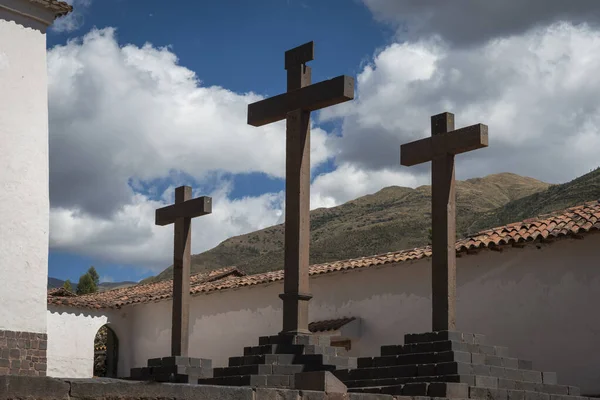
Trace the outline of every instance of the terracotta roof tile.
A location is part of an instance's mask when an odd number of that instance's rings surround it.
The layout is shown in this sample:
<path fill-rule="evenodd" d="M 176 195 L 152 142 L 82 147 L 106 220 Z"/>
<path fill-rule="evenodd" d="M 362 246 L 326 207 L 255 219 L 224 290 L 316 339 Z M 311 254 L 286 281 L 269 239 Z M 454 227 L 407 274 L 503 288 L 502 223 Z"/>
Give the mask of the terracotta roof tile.
<path fill-rule="evenodd" d="M 54 12 L 55 16 L 58 17 L 63 16 L 69 13 L 73 10 L 73 7 L 67 3 L 63 1 L 53 0 L 28 0 L 32 3 L 38 4 Z"/>
<path fill-rule="evenodd" d="M 467 252 L 482 248 L 496 248 L 501 245 L 525 243 L 530 243 L 538 239 L 555 238 L 563 236 L 577 236 L 594 231 L 600 231 L 600 201 L 594 201 L 556 213 L 483 231 L 471 237 L 460 240 L 455 244 L 457 253 Z M 156 284 L 136 286 L 67 299 L 48 296 L 48 303 L 55 305 L 62 305 L 85 308 L 118 308 L 130 304 L 149 302 L 171 297 L 172 281 L 165 281 Z M 347 270 L 366 268 L 381 265 L 406 262 L 431 257 L 431 246 L 424 247 L 347 260 L 338 261 L 311 266 L 309 272 L 311 276 Z M 211 272 L 212 276 L 219 275 L 216 279 L 197 275 L 192 278 L 191 294 L 197 294 L 279 281 L 283 279 L 283 270 L 247 276 L 243 276 L 241 272 L 234 268 L 237 273 L 226 272 L 230 270 L 226 268 Z"/>
<path fill-rule="evenodd" d="M 78 296 L 72 294 L 65 296 L 57 295 L 55 291 L 59 289 L 52 290 L 48 292 L 48 304 L 98 309 L 105 308 L 119 308 L 126 305 L 151 302 L 171 298 L 173 281 L 168 280 L 159 282 L 147 284 L 141 284 L 133 286 Z M 246 275 L 235 267 L 228 267 L 206 272 L 192 275 L 190 279 L 192 294 L 197 286 L 221 280 L 226 281 L 232 277 L 241 277 Z"/>
<path fill-rule="evenodd" d="M 334 319 L 328 320 L 318 321 L 310 323 L 308 329 L 313 333 L 317 332 L 334 331 L 339 329 L 345 325 L 355 320 L 355 317 L 347 317 L 345 318 Z"/>

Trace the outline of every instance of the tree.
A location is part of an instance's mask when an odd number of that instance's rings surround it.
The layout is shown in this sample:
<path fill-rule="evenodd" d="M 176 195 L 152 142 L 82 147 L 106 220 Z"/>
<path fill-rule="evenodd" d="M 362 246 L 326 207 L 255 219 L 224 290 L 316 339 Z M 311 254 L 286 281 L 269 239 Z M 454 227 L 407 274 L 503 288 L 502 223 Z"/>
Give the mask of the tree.
<path fill-rule="evenodd" d="M 63 288 L 71 292 L 73 291 L 72 284 L 70 280 L 68 279 L 64 282 L 63 287 Z"/>
<path fill-rule="evenodd" d="M 97 291 L 97 287 L 92 277 L 88 272 L 80 277 L 77 287 L 76 292 L 79 295 L 87 294 L 96 292 Z"/>
<path fill-rule="evenodd" d="M 89 274 L 93 281 L 96 287 L 99 285 L 99 276 L 94 266 L 92 266 L 88 269 L 87 273 Z"/>

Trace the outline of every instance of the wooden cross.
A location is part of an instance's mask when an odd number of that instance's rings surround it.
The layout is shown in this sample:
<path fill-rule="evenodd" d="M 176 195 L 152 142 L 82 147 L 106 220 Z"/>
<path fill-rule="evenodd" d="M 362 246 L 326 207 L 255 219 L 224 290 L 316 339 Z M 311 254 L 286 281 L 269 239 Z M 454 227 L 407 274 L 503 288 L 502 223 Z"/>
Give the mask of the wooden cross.
<path fill-rule="evenodd" d="M 212 197 L 203 196 L 192 200 L 192 188 L 188 186 L 182 186 L 175 189 L 175 204 L 161 208 L 156 210 L 155 219 L 155 224 L 162 226 L 174 223 L 174 252 L 173 275 L 173 298 L 171 352 L 171 356 L 187 356 L 189 344 L 189 315 L 190 293 L 191 245 L 191 218 L 206 215 L 212 213 Z"/>
<path fill-rule="evenodd" d="M 279 296 L 283 301 L 283 328 L 281 334 L 310 334 L 308 327 L 308 302 L 311 298 L 308 273 L 309 261 L 310 217 L 310 112 L 354 99 L 354 79 L 347 76 L 340 76 L 330 80 L 311 85 L 311 68 L 305 64 L 314 59 L 314 44 L 312 41 L 285 52 L 285 68 L 287 72 L 287 92 L 249 105 L 248 110 L 248 125 L 259 126 L 286 119 L 286 186 L 284 268 L 284 293 Z"/>
<path fill-rule="evenodd" d="M 454 155 L 483 148 L 488 146 L 488 126 L 480 124 L 454 130 L 454 115 L 446 112 L 431 117 L 431 137 L 405 144 L 401 146 L 401 165 L 410 166 L 426 162 L 432 161 L 432 321 L 433 331 L 456 330 L 456 249 L 455 170 Z"/>

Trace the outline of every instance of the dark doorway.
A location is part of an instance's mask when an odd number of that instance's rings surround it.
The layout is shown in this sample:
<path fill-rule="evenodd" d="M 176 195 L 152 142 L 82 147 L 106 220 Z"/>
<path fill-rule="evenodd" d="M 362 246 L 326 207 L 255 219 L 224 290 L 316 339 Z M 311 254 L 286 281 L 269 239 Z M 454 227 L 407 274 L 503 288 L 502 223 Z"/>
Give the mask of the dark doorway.
<path fill-rule="evenodd" d="M 117 377 L 118 355 L 118 339 L 115 333 L 109 326 L 104 325 L 97 332 L 94 343 L 94 377 L 106 377 L 115 378 Z"/>

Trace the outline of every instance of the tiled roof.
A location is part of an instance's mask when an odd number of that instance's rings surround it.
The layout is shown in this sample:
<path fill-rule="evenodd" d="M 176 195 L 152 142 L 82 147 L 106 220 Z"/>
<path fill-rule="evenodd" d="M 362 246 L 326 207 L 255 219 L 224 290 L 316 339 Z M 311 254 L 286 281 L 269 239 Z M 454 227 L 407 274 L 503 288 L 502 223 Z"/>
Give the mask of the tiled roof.
<path fill-rule="evenodd" d="M 60 288 L 54 288 L 49 290 L 47 294 L 49 295 L 47 296 L 60 297 L 73 297 L 77 296 L 76 294 L 68 290 L 63 287 L 58 287 Z"/>
<path fill-rule="evenodd" d="M 338 330 L 347 324 L 355 320 L 355 317 L 347 317 L 343 318 L 328 320 L 318 321 L 310 323 L 308 327 L 311 333 L 330 331 L 334 331 Z"/>
<path fill-rule="evenodd" d="M 147 303 L 167 299 L 172 297 L 172 290 L 173 280 L 167 280 L 154 283 L 138 285 L 84 295 L 71 297 L 72 296 L 65 297 L 57 296 L 54 291 L 49 291 L 47 296 L 49 304 L 98 309 L 105 308 L 119 308 L 125 305 L 141 303 Z M 195 274 L 191 276 L 191 282 L 190 286 L 192 291 L 198 286 L 215 281 L 233 279 L 246 275 L 235 267 L 227 267 L 207 272 Z"/>
<path fill-rule="evenodd" d="M 499 249 L 503 246 L 524 244 L 551 240 L 562 237 L 577 237 L 595 231 L 600 231 L 600 201 L 594 201 L 559 212 L 483 231 L 471 237 L 459 240 L 456 244 L 457 256 L 483 248 Z M 431 257 L 431 246 L 418 248 L 347 260 L 321 264 L 311 266 L 308 272 L 311 276 L 343 271 L 411 261 Z M 172 282 L 160 282 L 166 286 L 159 296 L 151 293 L 153 289 L 148 288 L 145 296 L 136 296 L 136 302 L 128 298 L 135 295 L 136 287 L 126 288 L 92 295 L 76 297 L 73 302 L 57 303 L 55 298 L 48 297 L 51 304 L 90 308 L 118 308 L 127 304 L 154 301 L 169 298 Z M 268 283 L 283 280 L 283 270 L 258 274 L 209 281 L 191 286 L 191 294 L 197 294 Z M 100 296 L 104 296 L 100 302 Z"/>
<path fill-rule="evenodd" d="M 73 7 L 67 3 L 63 1 L 53 0 L 29 0 L 31 3 L 38 4 L 54 12 L 55 16 L 58 17 L 65 15 L 69 13 L 73 10 Z"/>

